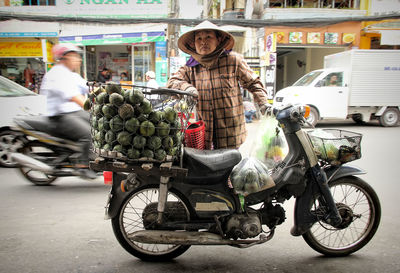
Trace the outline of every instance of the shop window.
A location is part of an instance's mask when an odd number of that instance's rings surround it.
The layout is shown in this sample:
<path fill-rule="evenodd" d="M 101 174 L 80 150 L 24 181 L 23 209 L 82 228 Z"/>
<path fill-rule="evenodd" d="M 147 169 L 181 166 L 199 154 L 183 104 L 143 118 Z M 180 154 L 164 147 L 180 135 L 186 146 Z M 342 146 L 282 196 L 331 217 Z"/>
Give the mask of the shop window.
<path fill-rule="evenodd" d="M 133 78 L 134 76 L 134 84 L 139 85 L 146 85 L 145 77 L 144 77 L 146 72 L 150 70 L 152 70 L 150 66 L 151 62 L 151 53 L 152 53 L 150 45 L 135 45 L 133 49 L 134 50 L 133 54 L 134 69 L 133 74 L 134 72 Z"/>
<path fill-rule="evenodd" d="M 56 2 L 56 0 L 23 0 L 23 6 L 55 6 Z"/>

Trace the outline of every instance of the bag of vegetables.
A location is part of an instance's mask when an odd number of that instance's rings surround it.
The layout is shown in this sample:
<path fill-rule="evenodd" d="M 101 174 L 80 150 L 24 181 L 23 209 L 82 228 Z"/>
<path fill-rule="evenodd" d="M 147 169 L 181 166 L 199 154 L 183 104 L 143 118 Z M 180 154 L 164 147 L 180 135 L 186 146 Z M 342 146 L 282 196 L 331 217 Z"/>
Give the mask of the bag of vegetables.
<path fill-rule="evenodd" d="M 278 121 L 274 117 L 270 116 L 263 116 L 260 121 L 259 129 L 255 138 L 253 149 L 250 153 L 250 156 L 255 157 L 263 163 L 269 168 L 273 168 L 276 164 L 284 159 L 288 152 L 288 146 L 285 138 L 283 134 L 282 130 L 278 125 Z"/>
<path fill-rule="evenodd" d="M 242 160 L 233 170 L 230 177 L 232 185 L 236 192 L 244 195 L 245 196 L 249 194 L 261 191 L 275 186 L 275 184 L 268 172 L 268 168 L 259 160 L 253 157 L 247 157 Z"/>

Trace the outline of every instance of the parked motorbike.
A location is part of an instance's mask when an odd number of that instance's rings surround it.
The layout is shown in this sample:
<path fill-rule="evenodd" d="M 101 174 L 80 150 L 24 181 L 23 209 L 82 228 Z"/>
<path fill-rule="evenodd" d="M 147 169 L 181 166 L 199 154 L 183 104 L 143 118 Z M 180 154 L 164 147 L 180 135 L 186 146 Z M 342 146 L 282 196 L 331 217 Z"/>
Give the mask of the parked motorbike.
<path fill-rule="evenodd" d="M 49 185 L 59 177 L 78 176 L 82 177 L 84 169 L 76 168 L 75 166 L 79 158 L 81 149 L 79 143 L 57 136 L 57 133 L 49 126 L 48 117 L 44 116 L 30 116 L 32 117 L 15 118 L 14 121 L 19 132 L 25 140 L 17 152 L 11 154 L 12 160 L 18 164 L 18 167 L 23 176 L 31 182 L 39 186 Z"/>
<path fill-rule="evenodd" d="M 305 121 L 304 115 L 307 111 L 307 107 L 296 105 L 290 105 L 280 108 L 275 108 L 272 112 L 278 121 L 288 143 L 289 151 L 283 160 L 268 171 L 276 186 L 244 196 L 238 193 L 228 182 L 233 168 L 242 161 L 242 156 L 238 150 L 225 149 L 215 150 L 200 150 L 184 147 L 180 162 L 146 163 L 132 163 L 115 160 L 110 161 L 100 157 L 90 163 L 92 170 L 112 172 L 112 186 L 106 206 L 106 218 L 111 219 L 113 231 L 121 246 L 132 255 L 146 261 L 162 261 L 175 258 L 187 251 L 191 245 L 225 245 L 240 248 L 246 248 L 268 242 L 273 238 L 275 229 L 286 220 L 285 211 L 281 204 L 293 197 L 296 199 L 294 211 L 294 225 L 291 230 L 292 236 L 302 236 L 308 245 L 318 252 L 328 256 L 345 256 L 357 251 L 363 247 L 372 239 L 379 225 L 381 214 L 381 209 L 378 197 L 372 187 L 358 176 L 364 174 L 364 170 L 345 164 L 333 164 L 319 158 L 307 132 L 302 127 Z"/>

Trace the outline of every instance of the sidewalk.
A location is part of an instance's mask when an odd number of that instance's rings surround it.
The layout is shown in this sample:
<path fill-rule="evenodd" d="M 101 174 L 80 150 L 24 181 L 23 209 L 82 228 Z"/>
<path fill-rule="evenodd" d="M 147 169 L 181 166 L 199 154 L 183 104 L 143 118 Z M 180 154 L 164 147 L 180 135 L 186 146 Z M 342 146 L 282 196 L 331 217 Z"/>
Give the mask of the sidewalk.
<path fill-rule="evenodd" d="M 258 135 L 257 132 L 260 126 L 260 120 L 255 119 L 254 118 L 252 123 L 246 123 L 247 135 L 246 141 L 243 143 L 239 149 L 239 150 L 241 153 L 243 158 L 247 157 L 250 153 L 252 148 L 254 148 L 254 144 L 257 136 Z"/>

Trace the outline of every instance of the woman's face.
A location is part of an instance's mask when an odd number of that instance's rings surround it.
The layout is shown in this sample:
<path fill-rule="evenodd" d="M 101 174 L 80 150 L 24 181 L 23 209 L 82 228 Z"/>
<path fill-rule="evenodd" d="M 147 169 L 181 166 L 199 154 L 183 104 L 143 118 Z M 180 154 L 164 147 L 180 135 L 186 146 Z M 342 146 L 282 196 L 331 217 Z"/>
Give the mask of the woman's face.
<path fill-rule="evenodd" d="M 195 44 L 196 52 L 201 55 L 206 55 L 212 53 L 217 47 L 220 42 L 220 40 L 216 35 L 215 31 L 211 30 L 202 30 L 204 31 L 199 31 L 195 33 Z"/>

